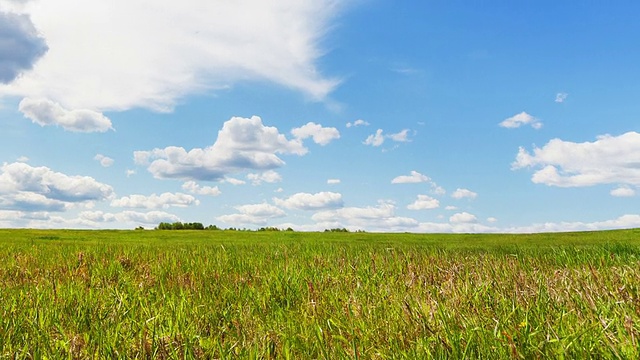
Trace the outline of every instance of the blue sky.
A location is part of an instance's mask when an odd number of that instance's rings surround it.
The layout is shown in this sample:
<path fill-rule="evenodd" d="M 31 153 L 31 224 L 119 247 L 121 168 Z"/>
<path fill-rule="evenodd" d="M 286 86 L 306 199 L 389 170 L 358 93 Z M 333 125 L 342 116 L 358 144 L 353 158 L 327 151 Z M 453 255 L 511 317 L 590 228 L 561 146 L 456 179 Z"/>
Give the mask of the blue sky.
<path fill-rule="evenodd" d="M 307 231 L 335 228 L 387 232 L 539 232 L 640 227 L 640 103 L 639 5 L 635 2 L 497 2 L 360 0 L 356 1 L 157 1 L 151 10 L 142 1 L 0 0 L 0 227 L 71 228 L 152 228 L 161 221 L 181 221 L 251 229 L 269 226 Z"/>

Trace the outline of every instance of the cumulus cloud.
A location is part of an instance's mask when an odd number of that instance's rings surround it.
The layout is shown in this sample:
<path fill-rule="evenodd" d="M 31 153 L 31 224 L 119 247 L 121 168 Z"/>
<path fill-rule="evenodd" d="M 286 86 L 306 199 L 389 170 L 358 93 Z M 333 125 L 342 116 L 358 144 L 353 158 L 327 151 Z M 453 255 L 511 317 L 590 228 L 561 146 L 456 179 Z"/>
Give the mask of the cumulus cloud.
<path fill-rule="evenodd" d="M 293 129 L 291 133 L 294 137 L 303 140 L 307 138 L 312 137 L 314 142 L 323 146 L 326 145 L 332 141 L 340 138 L 340 133 L 336 128 L 332 127 L 324 127 L 318 124 L 312 123 L 314 122 L 310 122 L 305 125 L 301 127 Z"/>
<path fill-rule="evenodd" d="M 411 140 L 408 138 L 409 130 L 410 129 L 406 129 L 394 134 L 387 135 L 388 138 L 396 142 L 407 142 Z"/>
<path fill-rule="evenodd" d="M 434 209 L 439 208 L 440 204 L 439 200 L 438 200 L 426 195 L 418 195 L 416 201 L 406 207 L 411 210 L 415 210 Z"/>
<path fill-rule="evenodd" d="M 156 0 L 151 11 L 147 2 L 139 0 L 84 1 L 66 0 L 55 1 L 33 0 L 34 6 L 23 7 L 27 14 L 11 21 L 20 23 L 20 27 L 6 23 L 7 17 L 0 20 L 5 33 L 20 28 L 16 35 L 5 35 L 25 46 L 11 46 L 7 54 L 18 53 L 12 61 L 18 69 L 3 69 L 5 79 L 14 78 L 17 71 L 27 68 L 46 50 L 46 45 L 37 37 L 28 21 L 28 15 L 47 40 L 49 50 L 33 69 L 6 86 L 0 87 L 0 94 L 48 99 L 68 109 L 88 109 L 98 112 L 109 110 L 119 111 L 139 107 L 160 111 L 170 111 L 180 99 L 190 94 L 207 92 L 229 87 L 240 81 L 268 81 L 300 92 L 311 100 L 322 100 L 340 83 L 338 79 L 324 76 L 315 65 L 325 52 L 320 45 L 335 18 L 345 7 L 345 3 L 334 0 L 305 1 L 291 0 L 276 1 L 247 0 L 225 2 L 201 0 L 178 1 Z"/>
<path fill-rule="evenodd" d="M 239 225 L 251 224 L 256 225 L 266 225 L 269 219 L 284 217 L 286 215 L 283 210 L 270 204 L 263 203 L 261 204 L 257 204 L 241 205 L 234 208 L 239 212 L 235 214 L 223 215 L 216 218 L 216 219 L 225 223 Z"/>
<path fill-rule="evenodd" d="M 474 199 L 477 197 L 477 193 L 474 192 L 467 189 L 462 188 L 458 188 L 457 190 L 452 193 L 451 197 L 455 199 L 464 199 L 462 198 Z"/>
<path fill-rule="evenodd" d="M 315 194 L 305 193 L 297 193 L 286 199 L 273 198 L 275 204 L 289 209 L 310 210 L 328 209 L 335 208 L 339 208 L 344 205 L 341 194 L 332 192 L 320 192 Z"/>
<path fill-rule="evenodd" d="M 420 183 L 429 182 L 432 180 L 427 176 L 422 174 L 416 171 L 412 171 L 411 170 L 410 175 L 405 175 L 399 176 L 393 179 L 392 179 L 391 183 L 393 184 L 416 183 Z"/>
<path fill-rule="evenodd" d="M 615 189 L 611 190 L 610 194 L 615 197 L 632 197 L 636 195 L 636 193 L 634 189 L 628 187 L 622 186 L 624 187 L 619 187 Z"/>
<path fill-rule="evenodd" d="M 249 179 L 255 187 L 256 186 L 262 184 L 263 182 L 268 183 L 274 183 L 282 181 L 282 177 L 277 171 L 270 170 L 260 173 L 252 173 L 247 175 L 247 179 Z"/>
<path fill-rule="evenodd" d="M 19 14 L 4 12 L 0 11 L 0 84 L 7 84 L 13 81 L 25 72 L 33 68 L 34 63 L 44 55 L 47 51 L 48 47 L 45 41 L 38 33 L 29 16 L 24 14 Z"/>
<path fill-rule="evenodd" d="M 347 128 L 354 127 L 363 126 L 367 126 L 371 125 L 367 122 L 361 119 L 359 119 L 353 122 L 354 123 L 348 122 L 346 125 Z"/>
<path fill-rule="evenodd" d="M 111 206 L 116 207 L 135 208 L 158 209 L 162 208 L 166 209 L 170 207 L 187 207 L 193 205 L 198 205 L 200 202 L 191 195 L 180 193 L 171 193 L 167 192 L 159 195 L 153 194 L 148 196 L 136 194 L 112 200 Z"/>
<path fill-rule="evenodd" d="M 453 215 L 449 218 L 450 223 L 454 224 L 467 223 L 476 223 L 478 218 L 474 215 L 466 212 L 460 212 L 462 213 L 457 213 Z"/>
<path fill-rule="evenodd" d="M 307 150 L 298 139 L 289 140 L 274 127 L 264 126 L 260 117 L 254 116 L 250 118 L 234 117 L 224 123 L 223 127 L 218 133 L 217 141 L 211 146 L 206 148 L 195 148 L 188 151 L 181 147 L 172 146 L 162 149 L 156 149 L 149 151 L 135 151 L 134 159 L 138 165 L 148 164 L 148 170 L 157 178 L 175 178 L 189 180 L 213 181 L 224 179 L 227 174 L 240 172 L 246 170 L 257 170 L 268 171 L 282 166 L 286 163 L 277 154 L 289 154 L 302 155 L 306 154 Z"/>
<path fill-rule="evenodd" d="M 238 179 L 230 177 L 226 177 L 220 181 L 222 182 L 226 182 L 231 184 L 235 186 L 240 185 L 246 184 L 247 183 L 243 180 Z"/>
<path fill-rule="evenodd" d="M 94 160 L 98 161 L 102 167 L 109 167 L 113 165 L 114 164 L 114 160 L 113 159 L 108 157 L 101 154 L 97 154 L 94 158 Z"/>
<path fill-rule="evenodd" d="M 340 184 L 341 182 L 341 180 L 339 179 L 328 179 L 327 182 L 327 184 L 332 185 Z"/>
<path fill-rule="evenodd" d="M 37 100 L 26 98 L 19 103 L 19 109 L 24 116 L 30 119 L 35 123 L 41 126 L 59 126 L 66 130 L 74 132 L 105 132 L 113 129 L 110 119 L 98 112 L 90 110 L 68 110 L 50 100 L 42 99 Z"/>
<path fill-rule="evenodd" d="M 518 128 L 524 125 L 529 125 L 535 129 L 540 129 L 543 125 L 541 121 L 535 117 L 525 112 L 520 113 L 515 115 L 511 117 L 506 119 L 498 125 L 505 128 Z"/>
<path fill-rule="evenodd" d="M 568 95 L 568 94 L 564 92 L 560 92 L 556 94 L 555 102 L 558 103 L 562 103 L 567 99 Z"/>
<path fill-rule="evenodd" d="M 384 142 L 385 138 L 383 134 L 383 130 L 382 129 L 378 129 L 375 134 L 369 135 L 367 138 L 363 143 L 366 145 L 370 145 L 376 147 L 381 146 Z"/>
<path fill-rule="evenodd" d="M 17 162 L 12 164 L 4 163 L 0 169 L 0 207 L 4 209 L 31 211 L 63 211 L 75 203 L 104 200 L 113 196 L 113 187 L 99 182 L 89 176 L 71 176 L 53 171 L 46 167 L 33 167 L 24 163 Z"/>
<path fill-rule="evenodd" d="M 381 146 L 385 141 L 385 139 L 390 139 L 396 142 L 408 142 L 411 140 L 408 138 L 409 130 L 405 129 L 398 133 L 385 135 L 382 129 L 378 129 L 375 134 L 369 135 L 362 144 L 369 145 L 375 147 Z"/>
<path fill-rule="evenodd" d="M 183 189 L 191 193 L 201 195 L 216 196 L 220 196 L 221 192 L 217 186 L 213 187 L 207 186 L 201 186 L 194 181 L 186 181 L 182 186 Z"/>
<path fill-rule="evenodd" d="M 593 142 L 577 143 L 554 138 L 541 148 L 535 147 L 531 153 L 521 147 L 511 169 L 532 168 L 537 169 L 531 179 L 535 183 L 561 187 L 582 187 L 603 184 L 640 185 L 640 133 L 634 132 L 629 132 L 618 136 L 604 135 L 599 137 Z"/>

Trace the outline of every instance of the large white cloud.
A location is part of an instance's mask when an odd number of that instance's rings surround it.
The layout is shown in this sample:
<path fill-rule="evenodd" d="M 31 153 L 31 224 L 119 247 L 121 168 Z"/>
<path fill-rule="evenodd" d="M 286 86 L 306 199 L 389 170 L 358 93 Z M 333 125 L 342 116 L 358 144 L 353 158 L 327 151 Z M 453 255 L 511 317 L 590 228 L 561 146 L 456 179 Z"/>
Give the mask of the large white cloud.
<path fill-rule="evenodd" d="M 235 173 L 247 170 L 270 170 L 286 164 L 277 154 L 289 154 L 304 155 L 307 151 L 299 139 L 289 140 L 274 127 L 264 126 L 260 117 L 254 116 L 250 118 L 234 117 L 224 123 L 223 128 L 219 131 L 217 140 L 212 146 L 205 148 L 196 148 L 188 151 L 181 147 L 172 146 L 162 149 L 156 149 L 149 151 L 135 151 L 134 156 L 135 162 L 141 165 L 148 164 L 148 170 L 157 178 L 175 178 L 191 180 L 222 180 L 226 174 Z"/>
<path fill-rule="evenodd" d="M 179 99 L 189 94 L 225 88 L 239 81 L 256 80 L 273 82 L 298 91 L 315 100 L 322 99 L 337 86 L 339 80 L 322 75 L 315 63 L 324 53 L 321 42 L 345 3 L 334 0 L 303 1 L 295 0 L 266 1 L 258 0 L 223 1 L 195 0 L 179 1 L 159 0 L 152 3 L 140 0 L 81 1 L 69 0 L 48 1 L 34 0 L 20 7 L 46 39 L 49 50 L 33 69 L 8 85 L 0 86 L 0 93 L 53 101 L 70 110 L 85 109 L 101 112 L 107 110 L 122 110 L 139 107 L 162 111 L 171 110 Z M 19 63 L 32 63 L 31 57 L 25 56 Z M 43 52 L 42 45 L 33 49 Z"/>
<path fill-rule="evenodd" d="M 71 176 L 53 171 L 47 167 L 33 167 L 25 163 L 4 163 L 0 169 L 0 207 L 7 209 L 30 211 L 63 211 L 75 203 L 105 200 L 113 196 L 113 188 L 109 185 L 98 182 L 94 178 L 86 176 Z"/>
<path fill-rule="evenodd" d="M 342 194 L 333 192 L 320 192 L 315 194 L 305 193 L 297 193 L 285 199 L 273 198 L 274 202 L 276 205 L 285 207 L 289 209 L 312 210 L 338 208 L 343 206 Z"/>
<path fill-rule="evenodd" d="M 0 11 L 0 84 L 4 83 L 6 84 L 11 82 L 27 71 L 31 69 L 36 61 L 48 50 L 45 40 L 41 38 L 28 15 L 9 12 Z"/>
<path fill-rule="evenodd" d="M 515 161 L 512 165 L 512 169 L 531 168 L 537 169 L 532 176 L 532 182 L 551 186 L 566 187 L 580 187 L 604 184 L 616 184 L 640 186 L 640 133 L 634 132 L 628 132 L 618 136 L 605 135 L 598 137 L 596 141 L 579 143 L 554 139 L 550 141 L 541 148 L 535 147 L 530 154 L 525 148 L 520 148 Z"/>

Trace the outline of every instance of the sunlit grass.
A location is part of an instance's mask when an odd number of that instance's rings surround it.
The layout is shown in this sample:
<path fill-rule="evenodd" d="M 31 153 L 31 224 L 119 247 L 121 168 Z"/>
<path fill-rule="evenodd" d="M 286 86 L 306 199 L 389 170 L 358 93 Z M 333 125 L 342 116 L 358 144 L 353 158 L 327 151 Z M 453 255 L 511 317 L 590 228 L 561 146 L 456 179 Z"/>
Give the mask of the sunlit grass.
<path fill-rule="evenodd" d="M 0 230 L 0 358 L 327 358 L 639 358 L 638 331 L 640 327 L 640 230 L 585 233 L 522 235 L 426 235 L 402 234 L 191 231 L 74 231 Z"/>

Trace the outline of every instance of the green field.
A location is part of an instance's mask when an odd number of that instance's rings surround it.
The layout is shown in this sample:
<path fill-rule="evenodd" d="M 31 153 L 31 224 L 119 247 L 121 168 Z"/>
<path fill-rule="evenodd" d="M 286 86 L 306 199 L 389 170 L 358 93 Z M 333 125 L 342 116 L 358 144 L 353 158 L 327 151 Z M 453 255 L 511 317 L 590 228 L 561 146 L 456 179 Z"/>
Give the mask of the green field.
<path fill-rule="evenodd" d="M 534 235 L 469 235 L 200 231 L 118 231 L 0 230 L 0 358 L 290 358 L 294 359 L 381 358 L 640 358 L 640 230 Z"/>

